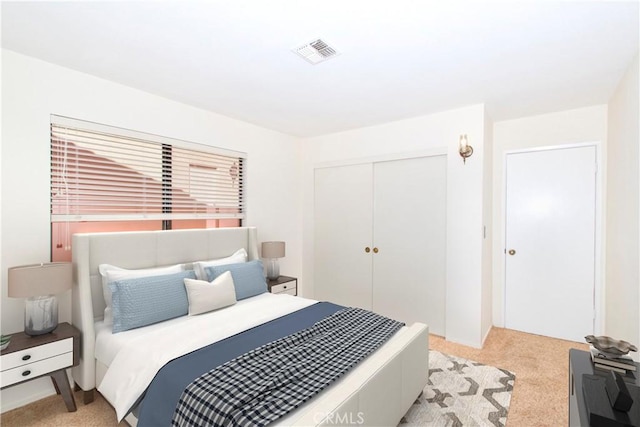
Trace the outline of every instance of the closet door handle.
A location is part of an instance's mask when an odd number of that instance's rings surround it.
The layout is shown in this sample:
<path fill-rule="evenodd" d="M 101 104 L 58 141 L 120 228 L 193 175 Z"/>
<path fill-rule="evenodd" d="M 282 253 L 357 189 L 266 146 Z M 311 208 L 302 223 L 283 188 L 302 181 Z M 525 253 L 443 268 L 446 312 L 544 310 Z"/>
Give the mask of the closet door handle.
<path fill-rule="evenodd" d="M 374 247 L 373 250 L 373 252 L 377 254 L 379 251 L 380 250 L 376 247 Z"/>
<path fill-rule="evenodd" d="M 366 253 L 370 253 L 371 250 L 370 247 L 365 247 L 365 251 Z"/>

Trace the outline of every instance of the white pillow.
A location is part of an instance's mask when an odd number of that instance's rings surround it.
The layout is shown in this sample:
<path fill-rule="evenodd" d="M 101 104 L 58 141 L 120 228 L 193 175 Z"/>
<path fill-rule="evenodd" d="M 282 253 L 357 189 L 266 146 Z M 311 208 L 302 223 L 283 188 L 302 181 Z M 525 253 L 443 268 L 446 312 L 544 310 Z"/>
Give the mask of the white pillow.
<path fill-rule="evenodd" d="M 201 261 L 193 263 L 193 268 L 195 271 L 197 279 L 202 280 L 208 281 L 208 277 L 204 269 L 207 267 L 231 264 L 240 263 L 246 262 L 248 257 L 246 250 L 243 247 L 227 257 L 208 261 Z"/>
<path fill-rule="evenodd" d="M 231 272 L 226 272 L 221 275 L 211 282 L 186 278 L 184 280 L 189 303 L 189 310 L 188 314 L 192 316 L 232 305 L 236 303 L 235 290 L 233 279 Z"/>
<path fill-rule="evenodd" d="M 130 270 L 107 264 L 100 264 L 98 268 L 102 278 L 102 282 L 103 294 L 106 306 L 104 313 L 104 319 L 105 323 L 112 323 L 113 319 L 112 312 L 112 294 L 108 284 L 114 281 L 171 274 L 184 271 L 184 264 L 179 264 L 171 266 L 145 269 Z"/>

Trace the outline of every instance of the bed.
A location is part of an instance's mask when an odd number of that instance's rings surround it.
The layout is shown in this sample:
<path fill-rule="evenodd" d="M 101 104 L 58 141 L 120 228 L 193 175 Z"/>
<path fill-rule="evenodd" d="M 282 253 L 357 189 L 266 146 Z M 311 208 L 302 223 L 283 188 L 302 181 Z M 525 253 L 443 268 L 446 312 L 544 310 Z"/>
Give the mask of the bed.
<path fill-rule="evenodd" d="M 108 391 L 116 397 L 107 398 L 116 410 L 119 418 L 123 416 L 130 425 L 137 424 L 136 411 L 140 397 L 157 371 L 139 374 L 137 366 L 131 360 L 143 360 L 143 365 L 163 365 L 176 357 L 176 351 L 185 353 L 248 329 L 283 319 L 302 308 L 319 305 L 314 300 L 286 295 L 263 294 L 240 301 L 232 309 L 224 308 L 206 315 L 181 317 L 118 334 L 112 334 L 104 318 L 106 304 L 99 267 L 103 263 L 130 269 L 145 269 L 227 257 L 240 249 L 245 249 L 249 261 L 259 259 L 256 229 L 251 227 L 217 229 L 77 234 L 73 236 L 74 282 L 72 296 L 72 322 L 82 333 L 80 364 L 71 371 L 75 382 L 85 393 L 85 401 L 90 401 L 93 391 L 118 386 L 121 391 Z M 428 378 L 428 328 L 423 323 L 403 326 L 385 343 L 329 387 L 278 421 L 277 425 L 331 425 L 356 423 L 362 425 L 396 425 L 426 385 Z M 208 329 L 198 326 L 198 321 L 226 325 L 218 338 L 194 332 Z M 154 348 L 153 356 L 141 358 L 131 341 Z M 185 336 L 190 337 L 184 349 L 177 349 L 157 338 L 162 337 L 170 342 Z M 123 387 L 135 394 L 119 401 Z"/>

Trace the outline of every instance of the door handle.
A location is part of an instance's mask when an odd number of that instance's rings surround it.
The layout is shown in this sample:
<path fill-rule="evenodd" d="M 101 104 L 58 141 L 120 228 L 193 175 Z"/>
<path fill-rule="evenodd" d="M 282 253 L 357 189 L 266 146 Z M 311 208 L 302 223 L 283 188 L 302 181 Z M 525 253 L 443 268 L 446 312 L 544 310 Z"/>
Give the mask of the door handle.
<path fill-rule="evenodd" d="M 371 249 L 369 247 L 365 247 L 365 251 L 366 253 L 370 253 Z"/>
<path fill-rule="evenodd" d="M 379 251 L 377 247 L 374 247 L 373 250 L 373 252 L 377 254 Z"/>
<path fill-rule="evenodd" d="M 512 256 L 516 254 L 516 251 L 513 249 L 511 249 L 508 251 L 509 255 L 513 255 Z"/>

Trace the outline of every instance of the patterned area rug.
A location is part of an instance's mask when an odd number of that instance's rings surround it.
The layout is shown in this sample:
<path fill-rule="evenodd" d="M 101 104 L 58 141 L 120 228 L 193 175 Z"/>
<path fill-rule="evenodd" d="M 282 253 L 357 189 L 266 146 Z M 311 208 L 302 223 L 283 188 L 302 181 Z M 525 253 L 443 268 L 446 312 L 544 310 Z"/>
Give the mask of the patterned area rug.
<path fill-rule="evenodd" d="M 434 351 L 429 352 L 429 381 L 422 394 L 416 401 L 401 421 L 400 426 L 505 426 L 515 375 L 508 371 Z"/>

